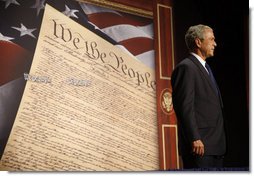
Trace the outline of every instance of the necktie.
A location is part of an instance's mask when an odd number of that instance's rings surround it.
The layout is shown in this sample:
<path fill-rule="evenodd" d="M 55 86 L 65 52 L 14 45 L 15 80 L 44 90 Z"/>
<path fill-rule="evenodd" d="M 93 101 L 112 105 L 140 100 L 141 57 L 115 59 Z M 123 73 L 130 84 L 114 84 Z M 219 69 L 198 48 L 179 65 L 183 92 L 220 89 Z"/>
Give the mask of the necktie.
<path fill-rule="evenodd" d="M 205 63 L 205 67 L 206 67 L 209 73 L 209 76 L 212 82 L 214 88 L 217 94 L 219 95 L 219 92 L 216 81 L 213 75 L 212 71 L 210 67 L 207 63 Z"/>

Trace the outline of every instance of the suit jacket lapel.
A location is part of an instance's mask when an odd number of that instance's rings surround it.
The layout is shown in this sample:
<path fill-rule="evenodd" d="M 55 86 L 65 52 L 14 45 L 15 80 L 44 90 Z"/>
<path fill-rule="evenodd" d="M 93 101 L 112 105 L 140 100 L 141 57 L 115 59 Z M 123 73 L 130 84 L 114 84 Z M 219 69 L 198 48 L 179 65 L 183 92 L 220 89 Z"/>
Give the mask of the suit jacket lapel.
<path fill-rule="evenodd" d="M 222 98 L 220 93 L 219 91 L 219 95 L 217 94 L 213 87 L 212 82 L 207 72 L 200 62 L 199 62 L 195 56 L 191 55 L 188 57 L 188 58 L 195 63 L 195 64 L 199 69 L 202 73 L 202 74 L 208 82 L 210 86 L 213 91 L 215 96 L 219 98 L 220 104 L 223 109 L 223 103 Z"/>
<path fill-rule="evenodd" d="M 214 89 L 213 84 L 207 72 L 200 62 L 199 62 L 195 56 L 191 55 L 188 57 L 188 58 L 195 63 L 195 64 L 199 69 L 202 74 L 208 82 L 215 95 L 218 97 L 218 96 L 215 90 Z"/>

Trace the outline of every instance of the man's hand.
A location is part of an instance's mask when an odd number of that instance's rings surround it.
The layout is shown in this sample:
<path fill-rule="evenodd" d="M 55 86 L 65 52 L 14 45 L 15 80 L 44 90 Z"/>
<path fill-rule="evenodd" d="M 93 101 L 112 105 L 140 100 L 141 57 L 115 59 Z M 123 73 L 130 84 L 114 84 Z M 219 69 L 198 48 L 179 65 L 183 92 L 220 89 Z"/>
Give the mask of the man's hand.
<path fill-rule="evenodd" d="M 197 155 L 202 156 L 204 155 L 204 145 L 201 140 L 195 140 L 197 141 L 193 141 L 192 144 L 192 152 Z"/>

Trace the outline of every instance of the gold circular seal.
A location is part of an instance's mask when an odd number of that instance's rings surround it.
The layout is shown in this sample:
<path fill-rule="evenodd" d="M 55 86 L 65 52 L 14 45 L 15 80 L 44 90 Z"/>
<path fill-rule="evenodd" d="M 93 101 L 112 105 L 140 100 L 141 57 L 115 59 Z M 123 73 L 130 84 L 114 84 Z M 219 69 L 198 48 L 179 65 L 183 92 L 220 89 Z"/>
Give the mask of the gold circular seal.
<path fill-rule="evenodd" d="M 172 112 L 173 108 L 172 98 L 172 94 L 170 90 L 170 89 L 167 88 L 165 89 L 161 92 L 161 98 L 160 96 L 161 104 L 161 108 L 164 113 L 168 115 Z"/>

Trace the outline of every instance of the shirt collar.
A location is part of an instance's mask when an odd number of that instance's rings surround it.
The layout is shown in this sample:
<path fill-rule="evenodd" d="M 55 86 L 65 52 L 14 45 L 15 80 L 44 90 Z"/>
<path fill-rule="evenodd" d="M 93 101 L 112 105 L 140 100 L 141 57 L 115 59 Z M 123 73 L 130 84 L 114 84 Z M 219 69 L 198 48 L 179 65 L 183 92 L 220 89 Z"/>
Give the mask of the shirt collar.
<path fill-rule="evenodd" d="M 206 66 L 205 68 L 206 61 L 204 60 L 198 55 L 192 52 L 189 54 L 191 54 L 197 58 L 197 59 L 202 65 L 206 70 L 207 72 Z"/>

